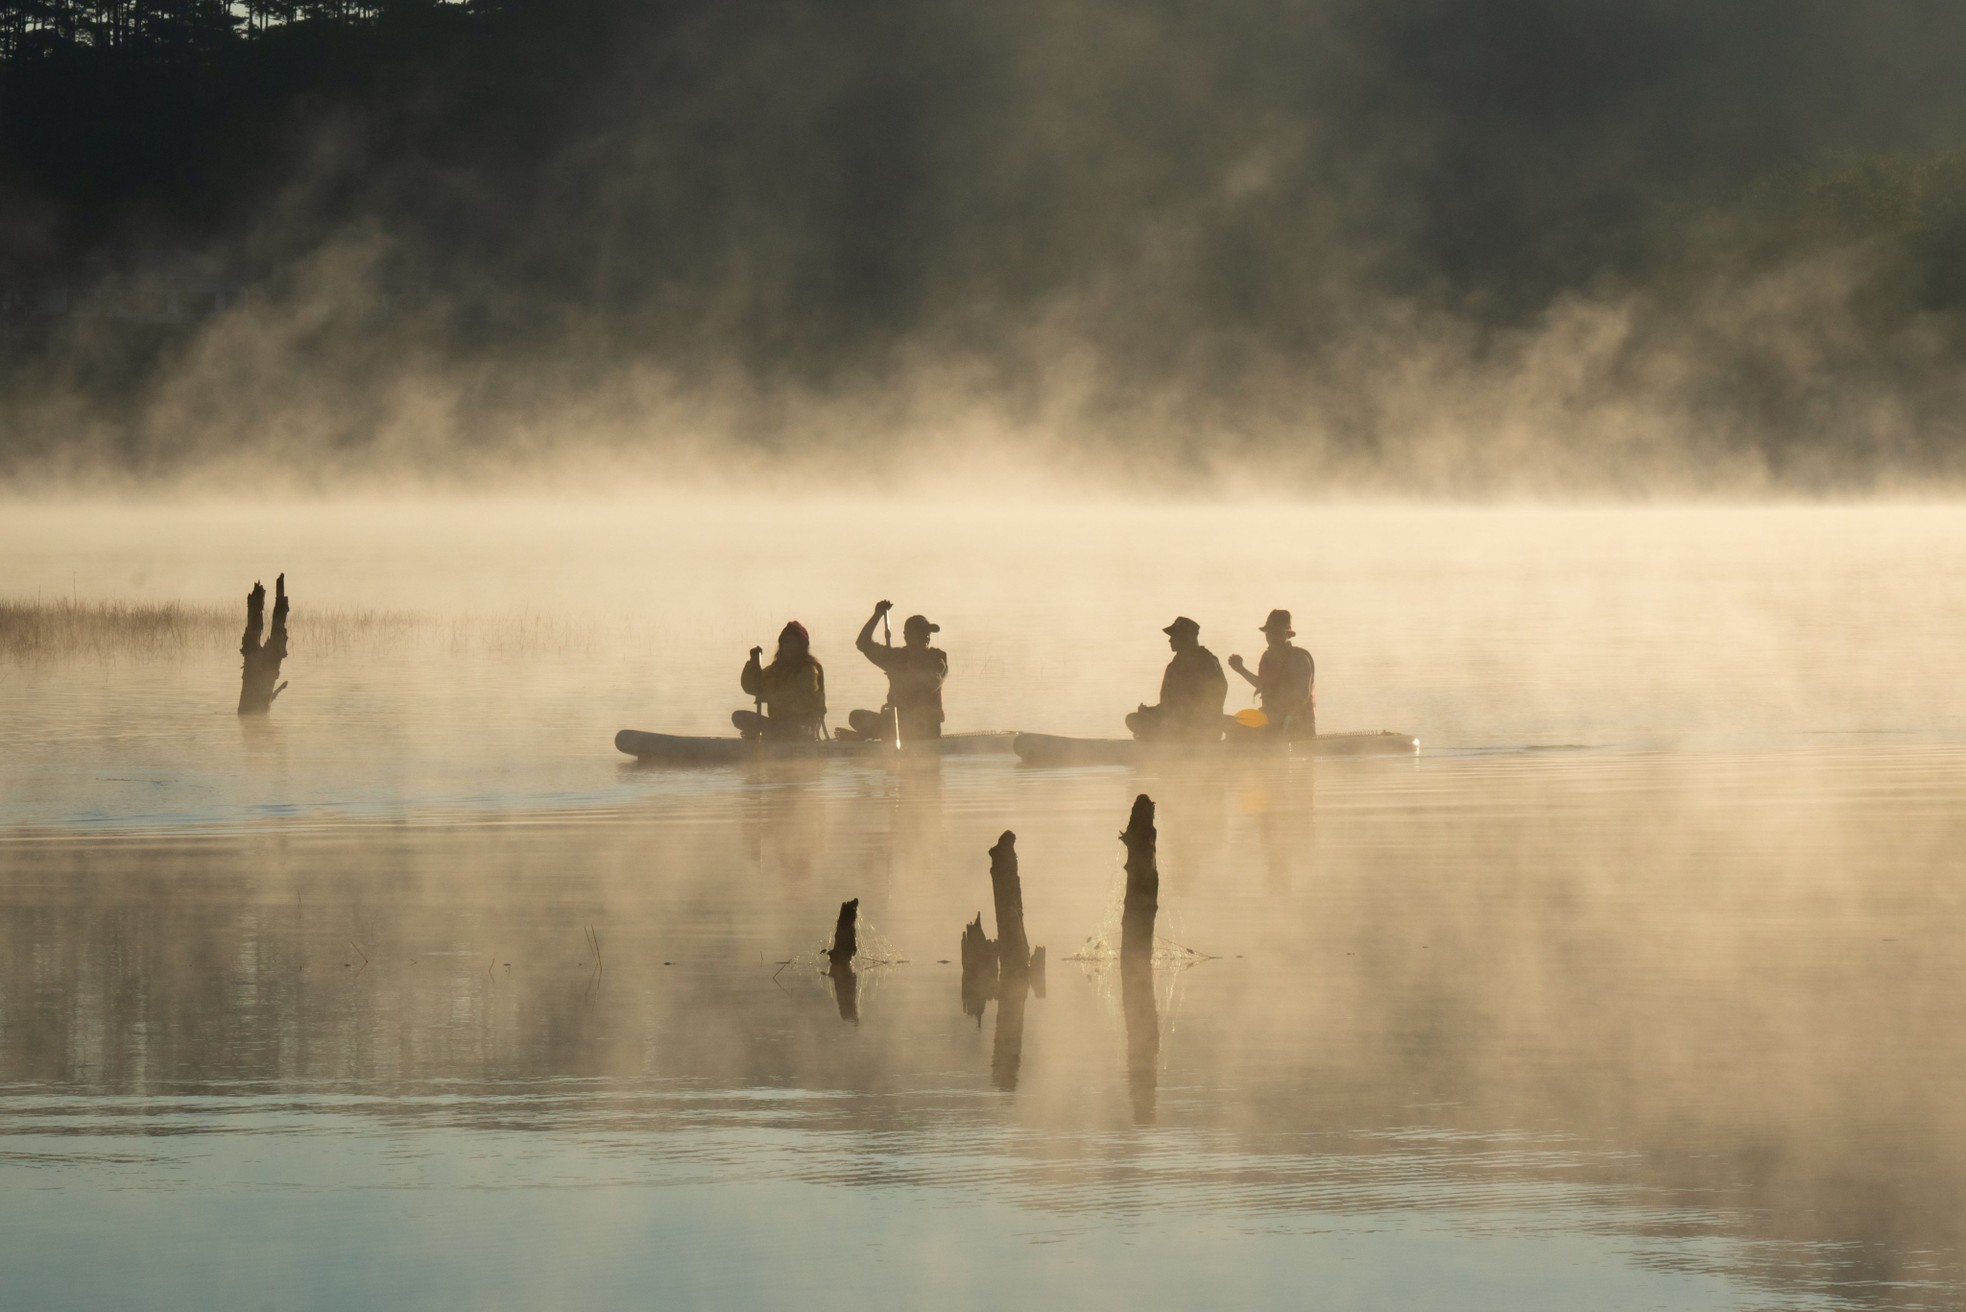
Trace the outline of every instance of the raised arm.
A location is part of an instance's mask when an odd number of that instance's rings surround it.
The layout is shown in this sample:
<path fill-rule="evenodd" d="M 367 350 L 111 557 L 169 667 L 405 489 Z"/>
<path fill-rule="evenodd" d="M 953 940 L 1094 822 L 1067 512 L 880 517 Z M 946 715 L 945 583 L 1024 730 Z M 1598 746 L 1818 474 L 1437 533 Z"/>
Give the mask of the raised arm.
<path fill-rule="evenodd" d="M 1242 657 L 1238 654 L 1232 654 L 1228 660 L 1228 666 L 1238 674 L 1253 687 L 1260 689 L 1261 684 L 1257 676 L 1248 670 Z"/>
<path fill-rule="evenodd" d="M 760 662 L 762 648 L 754 646 L 750 651 L 749 658 L 741 673 L 740 680 L 742 691 L 748 695 L 755 697 L 762 695 L 762 682 Z"/>
<path fill-rule="evenodd" d="M 884 649 L 873 641 L 874 629 L 891 609 L 892 605 L 891 601 L 883 600 L 877 603 L 872 613 L 858 634 L 855 644 L 857 651 L 879 667 L 883 664 L 879 655 Z"/>

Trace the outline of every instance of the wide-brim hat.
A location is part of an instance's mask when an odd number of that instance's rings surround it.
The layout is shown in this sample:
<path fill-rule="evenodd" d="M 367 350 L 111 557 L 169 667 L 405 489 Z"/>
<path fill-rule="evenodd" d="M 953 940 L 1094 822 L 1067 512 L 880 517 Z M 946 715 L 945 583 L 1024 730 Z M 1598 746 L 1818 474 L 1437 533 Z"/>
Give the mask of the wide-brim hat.
<path fill-rule="evenodd" d="M 1185 616 L 1177 616 L 1173 622 L 1164 628 L 1163 632 L 1171 636 L 1184 632 L 1194 634 L 1199 634 L 1199 626 L 1197 622 Z"/>
<path fill-rule="evenodd" d="M 940 626 L 929 621 L 924 615 L 918 614 L 909 616 L 904 623 L 904 633 L 910 631 L 919 629 L 931 634 L 939 632 Z"/>
<path fill-rule="evenodd" d="M 1283 609 L 1274 609 L 1264 624 L 1260 627 L 1259 632 L 1267 633 L 1280 632 L 1287 637 L 1295 637 L 1295 632 L 1290 611 Z"/>

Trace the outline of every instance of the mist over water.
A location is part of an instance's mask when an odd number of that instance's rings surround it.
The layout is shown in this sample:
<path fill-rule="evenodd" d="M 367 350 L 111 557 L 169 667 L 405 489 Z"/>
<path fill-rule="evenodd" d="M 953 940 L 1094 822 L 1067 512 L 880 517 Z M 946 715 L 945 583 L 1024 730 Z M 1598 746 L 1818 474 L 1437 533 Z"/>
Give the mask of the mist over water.
<path fill-rule="evenodd" d="M 1966 1282 L 1952 999 L 1966 970 L 1959 793 L 1966 729 L 1953 688 L 1966 542 L 1956 506 L 1553 508 L 623 499 L 607 502 L 17 503 L 0 524 L 0 599 L 186 604 L 165 637 L 63 630 L 0 660 L 0 1190 L 11 1218 L 0 1257 L 28 1305 L 601 1306 L 659 1289 L 675 1305 L 1042 1300 L 1283 1303 L 1314 1287 L 1361 1307 L 1954 1307 Z M 948 727 L 1108 735 L 1157 686 L 1168 619 L 1192 614 L 1216 653 L 1254 656 L 1268 609 L 1287 605 L 1317 662 L 1321 729 L 1399 728 L 1423 739 L 1418 758 L 1027 769 L 1006 756 L 642 769 L 610 748 L 618 727 L 724 734 L 745 649 L 799 617 L 827 668 L 834 718 L 881 695 L 850 638 L 877 596 L 934 617 L 952 661 Z M 1016 830 L 1029 934 L 1051 961 L 1012 1046 L 1000 1005 L 965 1016 L 955 955 L 961 925 L 989 904 L 987 848 Z M 1147 1049 L 1112 966 L 1070 961 L 1115 918 L 1120 827 L 1140 791 L 1159 802 L 1162 958 Z M 245 587 L 284 569 L 294 601 L 288 689 L 263 721 L 233 715 Z M 846 897 L 900 963 L 860 971 L 854 1023 L 813 961 Z"/>
<path fill-rule="evenodd" d="M 1966 556 L 1955 507 L 1448 509 L 1391 505 L 1254 507 L 660 499 L 603 503 L 461 501 L 17 507 L 0 530 L 6 595 L 231 604 L 181 648 L 68 661 L 27 659 L 12 665 L 6 694 L 11 771 L 28 795 L 52 788 L 47 819 L 67 819 L 83 797 L 107 815 L 236 817 L 255 800 L 415 808 L 460 805 L 494 784 L 514 801 L 617 797 L 621 780 L 592 766 L 619 727 L 726 734 L 744 652 L 796 617 L 814 632 L 838 723 L 850 707 L 880 705 L 882 678 L 850 645 L 874 597 L 935 618 L 958 669 L 947 700 L 950 731 L 1019 729 L 1096 736 L 1121 734 L 1120 716 L 1157 693 L 1167 620 L 1192 613 L 1218 656 L 1257 654 L 1268 609 L 1288 604 L 1319 664 L 1321 724 L 1328 730 L 1395 728 L 1420 735 L 1430 753 L 1574 746 L 1617 749 L 1815 747 L 1843 734 L 1940 740 L 1963 727 L 1950 686 Z M 261 788 L 229 711 L 244 586 L 284 569 L 294 594 L 292 691 L 251 739 L 284 761 L 281 790 Z M 49 780 L 57 761 L 92 781 L 106 752 L 120 761 L 97 795 Z M 381 780 L 351 735 L 392 764 Z"/>

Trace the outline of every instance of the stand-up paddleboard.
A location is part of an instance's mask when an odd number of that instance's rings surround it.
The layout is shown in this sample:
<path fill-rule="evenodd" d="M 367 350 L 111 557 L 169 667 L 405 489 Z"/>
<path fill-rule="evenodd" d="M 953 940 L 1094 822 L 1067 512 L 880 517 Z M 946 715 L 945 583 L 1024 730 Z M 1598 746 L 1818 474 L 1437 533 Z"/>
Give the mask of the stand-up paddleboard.
<path fill-rule="evenodd" d="M 614 738 L 616 749 L 645 763 L 668 763 L 680 765 L 715 765 L 761 759 L 870 759 L 898 751 L 891 741 L 845 740 L 792 741 L 675 735 L 623 729 Z M 1014 733 L 1006 731 L 956 734 L 910 742 L 898 752 L 902 755 L 961 755 L 1011 752 Z"/>
<path fill-rule="evenodd" d="M 1419 739 L 1404 733 L 1382 730 L 1326 734 L 1286 743 L 1262 739 L 1250 741 L 1225 740 L 1213 743 L 1190 743 L 1120 739 L 1086 739 L 1027 733 L 1015 735 L 1012 747 L 1021 761 L 1036 765 L 1101 765 L 1130 764 L 1143 759 L 1172 759 L 1178 757 L 1218 757 L 1253 760 L 1285 754 L 1297 756 L 1409 755 L 1419 751 Z"/>

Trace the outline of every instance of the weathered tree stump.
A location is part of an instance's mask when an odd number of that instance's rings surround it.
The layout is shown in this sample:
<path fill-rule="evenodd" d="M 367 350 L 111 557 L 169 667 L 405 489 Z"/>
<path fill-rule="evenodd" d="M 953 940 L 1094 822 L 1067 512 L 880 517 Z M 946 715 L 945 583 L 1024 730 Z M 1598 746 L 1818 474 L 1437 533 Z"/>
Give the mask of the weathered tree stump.
<path fill-rule="evenodd" d="M 1127 829 L 1119 836 L 1126 849 L 1126 883 L 1122 915 L 1121 956 L 1123 962 L 1130 958 L 1151 962 L 1158 902 L 1157 832 L 1154 823 L 1154 802 L 1142 793 L 1134 800 Z"/>
<path fill-rule="evenodd" d="M 1154 1122 L 1159 1044 L 1158 1018 L 1153 979 L 1153 949 L 1158 900 L 1157 832 L 1154 823 L 1154 803 L 1143 793 L 1134 801 L 1127 828 L 1120 836 L 1126 850 L 1126 885 L 1122 916 L 1122 938 L 1120 960 L 1122 1002 L 1127 1038 L 1129 1086 L 1136 1123 L 1147 1124 Z"/>
<path fill-rule="evenodd" d="M 965 926 L 961 944 L 965 1013 L 980 1017 L 983 1003 L 992 997 L 1005 996 L 1013 989 L 1033 988 L 1042 996 L 1043 948 L 1030 949 L 1024 925 L 1021 885 L 1013 831 L 1005 831 L 990 852 L 992 888 L 999 938 L 992 942 L 982 929 L 981 915 Z"/>
<path fill-rule="evenodd" d="M 1031 953 L 1025 930 L 1020 874 L 1014 832 L 1006 830 L 990 850 L 991 866 L 990 872 L 998 933 L 997 954 L 1000 970 L 1006 978 L 1013 976 L 1021 978 L 1028 974 Z"/>
<path fill-rule="evenodd" d="M 1031 991 L 1043 997 L 1044 948 L 1030 949 L 1024 925 L 1022 894 L 1014 832 L 1005 831 L 990 851 L 992 892 L 999 936 L 994 943 L 983 933 L 981 913 L 965 927 L 961 947 L 963 973 L 962 994 L 964 1012 L 980 1020 L 990 998 L 998 1000 L 998 1019 L 993 1039 L 992 1078 L 998 1088 L 1014 1090 L 1021 1062 L 1021 1048 L 1026 1000 Z"/>
<path fill-rule="evenodd" d="M 833 942 L 827 953 L 832 969 L 850 968 L 851 961 L 857 953 L 857 922 L 858 898 L 843 902 L 839 910 Z"/>
<path fill-rule="evenodd" d="M 840 1016 L 843 1020 L 857 1022 L 857 977 L 852 962 L 857 953 L 857 918 L 858 898 L 841 903 L 832 944 L 828 949 L 829 967 L 828 973 L 832 980 Z"/>
<path fill-rule="evenodd" d="M 265 595 L 263 584 L 256 582 L 247 599 L 248 614 L 240 651 L 243 659 L 241 692 L 237 712 L 242 715 L 267 713 L 274 700 L 287 685 L 279 680 L 280 668 L 288 652 L 287 620 L 289 605 L 282 574 L 276 580 L 276 595 L 271 634 L 262 642 Z"/>

